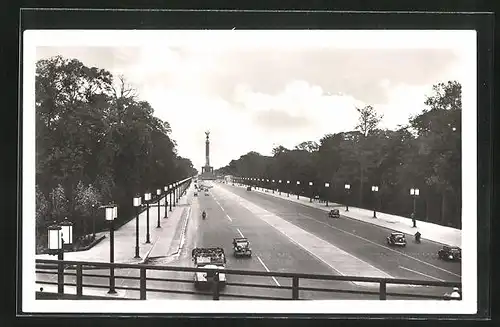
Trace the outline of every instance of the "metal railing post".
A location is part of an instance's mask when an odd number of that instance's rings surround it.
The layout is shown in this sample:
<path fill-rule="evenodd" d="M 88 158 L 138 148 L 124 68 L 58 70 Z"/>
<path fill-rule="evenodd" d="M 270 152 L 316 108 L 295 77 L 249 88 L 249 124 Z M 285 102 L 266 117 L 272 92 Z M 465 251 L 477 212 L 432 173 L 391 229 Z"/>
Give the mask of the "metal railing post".
<path fill-rule="evenodd" d="M 213 300 L 219 300 L 219 274 L 220 273 L 216 272 L 213 278 Z"/>
<path fill-rule="evenodd" d="M 383 280 L 381 281 L 380 281 L 379 298 L 381 300 L 386 300 L 387 295 L 387 291 L 386 286 L 387 288 L 386 282 L 387 281 Z"/>
<path fill-rule="evenodd" d="M 294 276 L 292 279 L 292 300 L 298 300 L 299 298 L 299 277 Z"/>
<path fill-rule="evenodd" d="M 140 268 L 140 300 L 146 300 L 146 268 Z"/>
<path fill-rule="evenodd" d="M 80 297 L 82 296 L 83 284 L 83 283 L 82 265 L 78 264 L 77 266 L 76 273 L 77 274 L 76 279 L 76 286 L 77 296 Z"/>

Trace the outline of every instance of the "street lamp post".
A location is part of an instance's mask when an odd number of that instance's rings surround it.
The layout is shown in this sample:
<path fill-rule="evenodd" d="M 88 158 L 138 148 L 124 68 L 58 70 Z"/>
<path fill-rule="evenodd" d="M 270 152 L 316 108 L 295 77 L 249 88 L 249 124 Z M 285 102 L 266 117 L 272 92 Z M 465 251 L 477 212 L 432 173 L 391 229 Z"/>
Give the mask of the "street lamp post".
<path fill-rule="evenodd" d="M 117 216 L 117 206 L 114 204 L 108 204 L 110 205 L 104 206 L 105 210 L 105 218 L 110 224 L 110 263 L 113 264 L 114 262 L 114 221 Z M 109 289 L 108 294 L 116 294 L 114 272 L 114 268 L 111 264 L 110 268 L 110 272 Z"/>
<path fill-rule="evenodd" d="M 272 183 L 272 192 L 274 195 L 275 189 L 275 181 L 273 178 Z"/>
<path fill-rule="evenodd" d="M 313 187 L 313 182 L 309 182 L 309 186 L 310 200 L 311 204 L 312 202 L 313 194 L 313 190 L 312 185 Z"/>
<path fill-rule="evenodd" d="M 165 205 L 164 214 L 164 218 L 168 218 L 167 213 L 167 205 L 168 207 L 167 195 L 168 187 L 166 186 L 164 186 L 164 194 L 165 192 L 164 201 L 164 207 Z"/>
<path fill-rule="evenodd" d="M 329 183 L 325 182 L 325 193 L 326 193 L 325 195 L 326 207 L 328 207 L 328 204 L 329 192 L 328 192 L 330 185 Z"/>
<path fill-rule="evenodd" d="M 290 193 L 290 187 L 291 186 L 287 185 L 287 197 L 289 197 Z M 287 184 L 290 184 L 290 182 L 291 181 L 287 180 Z"/>
<path fill-rule="evenodd" d="M 279 180 L 279 186 L 278 188 L 279 192 L 280 197 L 281 195 L 281 186 L 282 180 Z"/>
<path fill-rule="evenodd" d="M 95 225 L 95 217 L 96 219 L 95 214 L 95 204 L 92 204 L 92 217 L 93 233 L 93 238 L 94 240 L 96 236 L 95 231 L 96 230 Z"/>
<path fill-rule="evenodd" d="M 300 181 L 298 181 L 296 182 L 297 186 L 297 200 L 299 200 L 300 188 Z"/>
<path fill-rule="evenodd" d="M 169 187 L 169 199 L 170 197 L 169 206 L 169 211 L 172 212 L 172 206 L 173 202 L 172 195 L 172 184 L 170 184 Z"/>
<path fill-rule="evenodd" d="M 378 186 L 372 186 L 372 191 L 374 195 L 374 199 L 376 200 L 377 195 L 376 195 L 379 190 Z M 377 218 L 376 215 L 376 203 L 374 203 L 374 207 L 373 218 Z"/>
<path fill-rule="evenodd" d="M 151 199 L 151 194 L 148 190 L 144 195 L 144 199 L 146 203 L 147 209 L 147 220 L 146 225 L 147 230 L 146 237 L 146 243 L 150 243 L 150 239 L 149 224 L 149 202 Z"/>
<path fill-rule="evenodd" d="M 416 228 L 416 200 L 419 195 L 419 189 L 417 188 L 411 188 L 410 190 L 410 194 L 413 198 L 413 211 L 411 216 L 413 225 L 413 228 Z"/>
<path fill-rule="evenodd" d="M 161 189 L 157 189 L 157 210 L 158 208 L 157 217 L 157 228 L 161 228 L 160 221 L 160 209 L 161 193 Z"/>
<path fill-rule="evenodd" d="M 266 190 L 267 193 L 269 189 L 269 181 L 270 183 L 269 179 L 267 179 Z"/>
<path fill-rule="evenodd" d="M 133 204 L 136 209 L 136 239 L 135 254 L 135 258 L 140 258 L 139 251 L 139 208 L 141 205 L 141 198 L 140 194 L 137 194 L 133 199 Z"/>
<path fill-rule="evenodd" d="M 53 225 L 48 226 L 48 246 L 49 254 L 53 255 L 57 255 L 59 261 L 63 261 L 64 259 L 64 251 L 63 246 L 64 242 L 62 229 L 54 220 Z M 58 264 L 58 283 L 57 281 L 58 289 L 58 294 L 64 294 L 64 263 L 60 262 Z"/>
<path fill-rule="evenodd" d="M 346 183 L 344 187 L 345 187 L 346 192 L 347 196 L 345 203 L 346 207 L 345 211 L 347 212 L 349 211 L 349 207 L 348 205 L 351 186 L 350 184 Z"/>

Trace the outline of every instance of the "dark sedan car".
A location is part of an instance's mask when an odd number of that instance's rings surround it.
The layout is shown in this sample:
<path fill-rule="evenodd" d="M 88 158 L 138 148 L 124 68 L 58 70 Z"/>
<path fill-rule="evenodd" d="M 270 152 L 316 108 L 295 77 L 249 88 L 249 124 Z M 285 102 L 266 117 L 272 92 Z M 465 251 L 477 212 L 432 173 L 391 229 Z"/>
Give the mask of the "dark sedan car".
<path fill-rule="evenodd" d="M 400 232 L 392 232 L 387 238 L 387 244 L 393 246 L 401 246 L 405 247 L 406 245 L 406 241 L 405 234 Z"/>
<path fill-rule="evenodd" d="M 340 214 L 338 209 L 334 209 L 330 210 L 330 211 L 328 215 L 331 218 L 340 218 Z"/>
<path fill-rule="evenodd" d="M 461 259 L 461 248 L 454 246 L 448 246 L 444 245 L 438 252 L 438 256 L 440 259 L 454 261 L 460 261 Z"/>

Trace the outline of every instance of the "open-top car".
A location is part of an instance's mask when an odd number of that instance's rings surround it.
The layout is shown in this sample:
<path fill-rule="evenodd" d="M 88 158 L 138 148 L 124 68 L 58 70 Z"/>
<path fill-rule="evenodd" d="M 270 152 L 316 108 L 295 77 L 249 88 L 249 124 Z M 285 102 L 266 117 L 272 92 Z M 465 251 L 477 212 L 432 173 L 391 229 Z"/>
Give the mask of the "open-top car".
<path fill-rule="evenodd" d="M 233 238 L 233 244 L 234 256 L 251 256 L 252 252 L 250 246 L 250 244 L 247 238 Z"/>
<path fill-rule="evenodd" d="M 213 248 L 194 248 L 192 251 L 192 259 L 194 263 L 196 268 L 208 268 L 207 271 L 199 272 L 195 272 L 194 279 L 194 283 L 196 288 L 200 288 L 204 287 L 211 286 L 217 273 L 211 269 L 225 269 L 226 259 L 223 248 L 217 247 Z M 226 277 L 224 273 L 219 272 L 218 275 L 219 284 L 220 288 L 225 287 Z"/>
<path fill-rule="evenodd" d="M 332 209 L 328 214 L 329 217 L 332 218 L 340 218 L 340 214 L 338 209 Z"/>
<path fill-rule="evenodd" d="M 438 252 L 438 256 L 440 259 L 454 261 L 461 261 L 461 248 L 460 248 L 456 246 L 450 246 L 444 245 Z"/>
<path fill-rule="evenodd" d="M 196 190 L 194 193 L 194 196 L 198 196 L 198 192 Z"/>
<path fill-rule="evenodd" d="M 406 245 L 406 241 L 405 234 L 400 232 L 392 232 L 387 238 L 387 243 L 388 245 L 401 246 L 405 247 Z"/>

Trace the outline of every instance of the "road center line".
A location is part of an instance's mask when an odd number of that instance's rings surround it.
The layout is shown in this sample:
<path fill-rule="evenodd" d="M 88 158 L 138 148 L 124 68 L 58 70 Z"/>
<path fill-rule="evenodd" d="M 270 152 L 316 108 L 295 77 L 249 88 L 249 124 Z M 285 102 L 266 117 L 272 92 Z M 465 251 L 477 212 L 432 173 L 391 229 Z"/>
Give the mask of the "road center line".
<path fill-rule="evenodd" d="M 434 268 L 448 273 L 458 277 L 462 277 L 459 275 L 447 270 L 431 264 L 427 262 L 421 260 L 408 255 L 404 253 L 390 248 L 372 241 L 339 228 L 333 226 L 309 216 L 301 213 L 298 213 L 299 215 L 308 219 L 310 219 L 330 227 L 330 228 L 335 229 L 342 232 L 366 241 L 375 245 L 391 251 L 399 254 L 424 264 Z"/>
<path fill-rule="evenodd" d="M 440 279 L 423 273 L 417 271 L 401 266 L 398 267 L 400 268 L 414 273 L 419 274 L 438 281 L 444 281 Z"/>
<path fill-rule="evenodd" d="M 258 255 L 257 258 L 260 262 L 267 272 L 271 272 L 270 271 Z M 277 286 L 281 286 L 278 282 L 274 276 L 270 277 L 273 279 Z"/>
<path fill-rule="evenodd" d="M 232 220 L 230 216 L 226 214 L 226 216 L 232 223 Z"/>
<path fill-rule="evenodd" d="M 245 237 L 239 229 L 237 228 L 238 233 L 240 234 L 242 238 L 246 238 Z"/>

